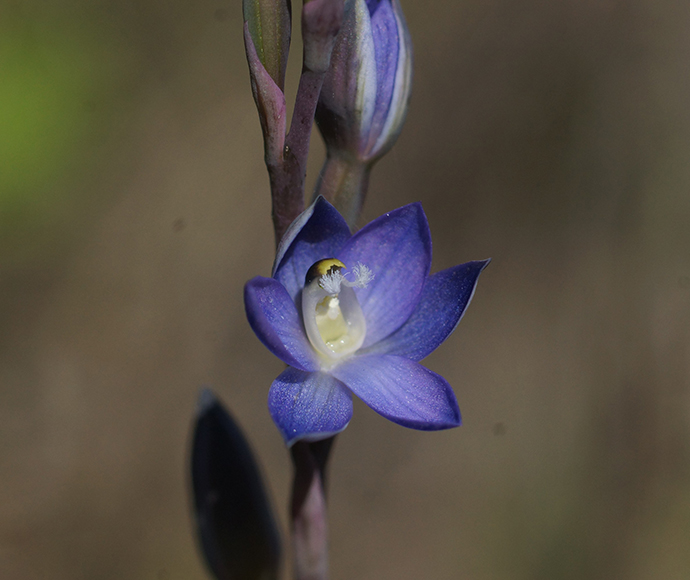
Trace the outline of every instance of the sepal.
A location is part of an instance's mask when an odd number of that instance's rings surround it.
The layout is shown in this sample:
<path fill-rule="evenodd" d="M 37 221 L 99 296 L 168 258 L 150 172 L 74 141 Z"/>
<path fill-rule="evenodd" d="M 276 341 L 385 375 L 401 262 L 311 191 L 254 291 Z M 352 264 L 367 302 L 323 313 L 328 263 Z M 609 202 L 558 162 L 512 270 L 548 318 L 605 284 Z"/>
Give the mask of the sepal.
<path fill-rule="evenodd" d="M 352 416 L 352 400 L 350 391 L 339 381 L 328 374 L 322 372 L 308 373 L 289 367 L 274 381 L 270 390 L 268 402 L 269 410 L 287 445 L 291 446 L 296 442 L 301 440 L 311 442 L 326 439 L 333 436 L 346 428 Z"/>

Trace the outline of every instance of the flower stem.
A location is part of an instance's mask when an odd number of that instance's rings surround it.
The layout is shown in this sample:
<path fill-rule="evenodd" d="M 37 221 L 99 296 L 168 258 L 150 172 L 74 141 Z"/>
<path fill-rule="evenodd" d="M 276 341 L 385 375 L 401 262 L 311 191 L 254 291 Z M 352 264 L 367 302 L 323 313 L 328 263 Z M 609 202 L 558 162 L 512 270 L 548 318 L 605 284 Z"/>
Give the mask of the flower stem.
<path fill-rule="evenodd" d="M 367 192 L 371 165 L 343 152 L 329 151 L 318 181 L 315 192 L 315 197 L 321 195 L 333 204 L 345 218 L 351 228 L 355 227 Z"/>
<path fill-rule="evenodd" d="M 280 241 L 287 228 L 304 209 L 304 184 L 311 132 L 314 115 L 325 73 L 312 71 L 305 68 L 302 72 L 299 85 L 290 129 L 286 137 L 282 160 L 276 166 L 268 165 L 272 197 L 272 214 L 277 245 Z"/>
<path fill-rule="evenodd" d="M 343 11 L 343 0 L 305 0 L 302 11 L 303 65 L 290 127 L 285 139 L 282 161 L 267 163 L 270 177 L 273 206 L 273 220 L 277 246 L 290 223 L 304 210 L 304 185 L 311 133 L 316 108 L 325 76 L 329 68 L 334 41 L 342 23 Z"/>
<path fill-rule="evenodd" d="M 291 518 L 293 553 L 294 580 L 328 580 L 328 550 L 325 478 L 326 465 L 334 437 L 312 443 L 298 442 L 290 449 L 295 469 L 291 505 Z"/>

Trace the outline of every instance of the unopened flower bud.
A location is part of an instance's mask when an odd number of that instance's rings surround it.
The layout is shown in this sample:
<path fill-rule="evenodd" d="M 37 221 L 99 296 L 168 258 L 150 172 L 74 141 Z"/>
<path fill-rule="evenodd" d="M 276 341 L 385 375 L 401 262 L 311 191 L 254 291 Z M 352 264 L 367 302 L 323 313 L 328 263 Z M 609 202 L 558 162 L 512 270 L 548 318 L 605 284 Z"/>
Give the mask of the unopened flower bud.
<path fill-rule="evenodd" d="M 253 95 L 257 106 L 262 128 L 266 162 L 270 165 L 277 165 L 282 158 L 285 145 L 286 111 L 284 85 L 289 50 L 291 30 L 291 15 L 290 0 L 243 0 L 244 28 L 244 37 Z"/>
<path fill-rule="evenodd" d="M 289 50 L 291 33 L 291 9 L 289 0 L 243 0 L 243 13 L 250 37 L 259 60 L 276 85 L 283 91 Z"/>
<path fill-rule="evenodd" d="M 402 127 L 410 95 L 412 71 L 412 45 L 399 0 L 346 0 L 344 20 L 332 54 L 331 65 L 321 92 L 316 119 L 329 151 L 335 150 L 352 156 L 365 163 L 375 161 L 392 147 Z"/>

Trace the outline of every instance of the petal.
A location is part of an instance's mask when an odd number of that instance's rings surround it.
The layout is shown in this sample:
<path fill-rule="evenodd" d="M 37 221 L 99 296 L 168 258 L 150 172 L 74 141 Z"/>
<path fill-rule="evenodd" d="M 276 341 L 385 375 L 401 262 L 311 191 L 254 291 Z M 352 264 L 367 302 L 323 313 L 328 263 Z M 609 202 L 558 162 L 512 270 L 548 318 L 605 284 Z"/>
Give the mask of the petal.
<path fill-rule="evenodd" d="M 345 429 L 352 416 L 352 399 L 350 393 L 341 382 L 326 373 L 320 372 L 309 373 L 292 368 L 288 368 L 274 381 L 269 393 L 269 412 L 282 434 L 288 446 L 299 440 L 315 441 L 329 437 Z"/>
<path fill-rule="evenodd" d="M 385 353 L 403 356 L 418 361 L 429 355 L 454 331 L 472 298 L 476 287 L 479 275 L 491 260 L 484 260 L 465 263 L 434 274 L 427 279 L 420 301 L 408 321 L 394 333 L 370 348 L 370 353 Z"/>
<path fill-rule="evenodd" d="M 304 283 L 307 270 L 318 260 L 335 256 L 351 235 L 345 220 L 333 206 L 322 197 L 318 197 L 316 201 L 291 224 L 279 245 L 274 266 L 273 277 L 285 287 L 294 302 Z"/>
<path fill-rule="evenodd" d="M 370 223 L 352 237 L 336 257 L 351 269 L 359 261 L 372 270 L 375 277 L 366 288 L 356 290 L 367 324 L 367 334 L 363 347 L 370 346 L 394 332 L 409 318 L 418 303 L 422 288 L 428 275 L 431 261 L 431 239 L 427 220 L 420 203 L 414 203 L 383 215 Z"/>
<path fill-rule="evenodd" d="M 244 295 L 246 313 L 250 325 L 261 342 L 275 355 L 289 365 L 305 370 L 315 370 L 319 368 L 317 356 L 307 338 L 297 308 L 284 287 L 277 281 L 270 278 L 256 277 L 246 283 Z"/>
<path fill-rule="evenodd" d="M 455 396 L 449 384 L 441 376 L 406 358 L 390 355 L 370 355 L 355 357 L 331 370 L 331 374 L 341 381 L 370 407 L 380 414 L 394 422 L 407 427 L 422 430 L 439 430 L 458 426 L 461 422 L 460 413 Z"/>

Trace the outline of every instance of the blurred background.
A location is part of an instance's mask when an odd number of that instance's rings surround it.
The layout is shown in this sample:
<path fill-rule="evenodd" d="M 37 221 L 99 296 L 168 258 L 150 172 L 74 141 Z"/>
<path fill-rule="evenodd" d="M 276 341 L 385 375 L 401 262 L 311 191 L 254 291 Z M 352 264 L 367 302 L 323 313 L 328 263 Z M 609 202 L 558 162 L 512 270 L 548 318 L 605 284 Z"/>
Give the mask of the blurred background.
<path fill-rule="evenodd" d="M 458 331 L 424 363 L 455 386 L 465 426 L 441 433 L 420 433 L 395 426 L 357 402 L 351 426 L 339 437 L 332 457 L 330 495 L 333 580 L 683 579 L 690 577 L 690 81 L 690 4 L 681 0 L 448 0 L 433 2 L 402 0 L 416 48 L 415 81 L 408 121 L 396 147 L 374 170 L 363 222 L 410 201 L 422 201 L 434 233 L 434 271 L 472 259 L 494 258 Z M 292 465 L 266 409 L 267 388 L 283 367 L 253 336 L 245 319 L 241 291 L 247 278 L 270 271 L 273 247 L 268 184 L 241 36 L 240 1 L 119 0 L 0 0 L 0 577 L 6 580 L 206 579 L 191 526 L 187 471 L 192 419 L 200 386 L 211 386 L 241 422 L 257 452 L 284 530 Z M 289 102 L 294 94 L 301 53 L 296 30 L 289 75 Z M 315 133 L 308 182 L 314 184 L 324 151 Z"/>

